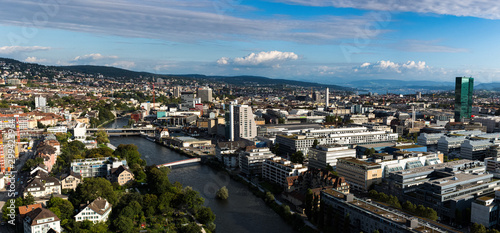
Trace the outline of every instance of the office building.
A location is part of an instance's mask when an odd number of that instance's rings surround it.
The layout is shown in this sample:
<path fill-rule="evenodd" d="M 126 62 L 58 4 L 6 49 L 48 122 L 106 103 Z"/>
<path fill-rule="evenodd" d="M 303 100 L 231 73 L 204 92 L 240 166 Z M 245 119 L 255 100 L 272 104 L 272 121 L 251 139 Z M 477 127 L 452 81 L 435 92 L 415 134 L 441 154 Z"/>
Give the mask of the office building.
<path fill-rule="evenodd" d="M 326 88 L 325 95 L 325 107 L 328 107 L 329 105 L 329 88 Z"/>
<path fill-rule="evenodd" d="M 371 186 L 378 183 L 382 181 L 383 172 L 382 165 L 377 163 L 364 161 L 353 158 L 347 157 L 349 158 L 338 158 L 337 163 L 336 170 L 339 175 L 345 177 L 345 180 L 350 184 L 352 188 L 362 191 L 368 191 Z"/>
<path fill-rule="evenodd" d="M 207 102 L 211 102 L 213 101 L 212 94 L 212 89 L 207 87 L 203 87 L 205 88 L 200 88 L 197 90 L 197 94 L 198 98 L 200 98 L 202 103 Z"/>
<path fill-rule="evenodd" d="M 174 87 L 173 92 L 173 96 L 174 98 L 178 98 L 182 96 L 181 95 L 182 90 L 180 86 L 176 86 L 178 87 Z"/>
<path fill-rule="evenodd" d="M 381 142 L 395 142 L 398 138 L 398 134 L 384 131 L 370 130 L 365 127 L 353 127 L 349 128 L 340 128 L 318 129 L 311 129 L 292 131 L 287 132 L 287 135 L 276 135 L 276 143 L 280 144 L 279 149 L 281 153 L 290 155 L 298 151 L 302 151 L 304 154 L 308 154 L 309 149 L 311 148 L 315 140 L 317 140 L 319 145 L 326 145 L 337 144 L 349 146 L 358 145 Z"/>
<path fill-rule="evenodd" d="M 455 122 L 463 122 L 463 120 L 467 118 L 471 118 L 472 103 L 473 103 L 472 97 L 473 93 L 474 79 L 470 77 L 456 77 L 455 94 Z"/>
<path fill-rule="evenodd" d="M 311 148 L 308 154 L 309 162 L 308 166 L 311 168 L 324 169 L 328 166 L 335 168 L 337 164 L 337 159 L 339 158 L 352 157 L 356 157 L 356 149 L 350 149 L 346 146 L 342 146 L 337 144 L 338 145 L 322 145 L 315 148 Z"/>
<path fill-rule="evenodd" d="M 487 228 L 497 228 L 500 221 L 499 208 L 500 210 L 500 191 L 495 191 L 494 195 L 492 194 L 479 197 L 471 204 L 471 222 L 484 225 Z"/>
<path fill-rule="evenodd" d="M 392 211 L 387 208 L 356 198 L 353 194 L 347 194 L 331 189 L 321 190 L 320 197 L 323 206 L 332 211 L 325 212 L 324 217 L 325 226 L 332 227 L 339 232 L 396 232 L 400 233 L 407 232 L 419 232 L 423 233 L 434 232 L 454 232 L 442 225 L 431 224 L 422 219 L 418 219 L 410 215 Z"/>

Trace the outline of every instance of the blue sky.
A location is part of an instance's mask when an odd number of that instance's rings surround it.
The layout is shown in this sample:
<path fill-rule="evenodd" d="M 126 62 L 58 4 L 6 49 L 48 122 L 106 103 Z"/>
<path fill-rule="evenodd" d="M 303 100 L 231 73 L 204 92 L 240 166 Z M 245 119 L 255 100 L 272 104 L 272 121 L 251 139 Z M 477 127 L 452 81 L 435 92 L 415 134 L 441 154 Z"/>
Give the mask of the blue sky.
<path fill-rule="evenodd" d="M 0 56 L 47 65 L 104 65 L 163 74 L 253 75 L 328 83 L 341 83 L 351 80 L 378 79 L 453 81 L 455 76 L 474 76 L 477 82 L 500 82 L 500 42 L 500 2 L 487 0 L 427 0 L 415 1 L 377 0 L 270 0 L 266 1 L 230 0 L 61 0 L 3 0 L 0 18 Z"/>

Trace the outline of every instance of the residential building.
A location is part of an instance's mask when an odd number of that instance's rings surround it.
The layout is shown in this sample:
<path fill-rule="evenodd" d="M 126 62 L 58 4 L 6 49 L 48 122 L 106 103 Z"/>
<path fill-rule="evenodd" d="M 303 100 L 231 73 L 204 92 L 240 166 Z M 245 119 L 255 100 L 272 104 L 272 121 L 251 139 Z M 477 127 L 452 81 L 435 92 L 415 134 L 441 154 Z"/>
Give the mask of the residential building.
<path fill-rule="evenodd" d="M 116 168 L 120 166 L 127 166 L 126 160 L 119 161 L 118 159 L 111 157 L 102 157 L 98 158 L 79 159 L 75 160 L 71 163 L 71 171 L 77 174 L 81 175 L 82 178 L 97 177 L 107 177 L 110 175 L 111 169 Z"/>
<path fill-rule="evenodd" d="M 79 212 L 75 216 L 75 221 L 80 222 L 86 220 L 94 222 L 92 223 L 102 222 L 106 222 L 112 210 L 112 205 L 105 199 L 101 197 L 98 197 L 98 198 L 91 202 L 92 203 L 87 203 L 87 205 L 82 205 L 82 207 Z"/>
<path fill-rule="evenodd" d="M 86 139 L 87 135 L 87 125 L 84 123 L 77 123 L 77 124 L 73 129 L 73 136 L 75 140 L 83 141 Z"/>
<path fill-rule="evenodd" d="M 116 182 L 120 185 L 124 185 L 133 181 L 134 180 L 134 176 L 133 172 L 126 167 L 122 165 L 117 168 L 112 168 L 110 173 L 110 177 L 108 178 L 112 183 Z"/>
<path fill-rule="evenodd" d="M 78 174 L 71 171 L 69 172 L 71 173 L 62 175 L 60 179 L 61 183 L 62 189 L 67 189 L 76 190 L 78 184 L 82 182 L 82 178 L 81 175 Z"/>
<path fill-rule="evenodd" d="M 40 170 L 32 174 L 30 179 L 28 181 L 24 190 L 23 196 L 26 197 L 30 192 L 33 197 L 38 197 L 42 198 L 47 197 L 54 194 L 61 194 L 61 184 L 59 180 L 53 176 L 49 176 L 46 172 Z"/>
<path fill-rule="evenodd" d="M 309 149 L 308 157 L 309 159 L 309 165 L 308 163 L 309 168 L 313 168 L 324 169 L 328 166 L 335 168 L 337 163 L 337 159 L 339 158 L 352 157 L 356 157 L 356 149 L 349 149 L 348 146 L 344 146 L 336 144 L 332 145 L 325 145 L 317 146 L 317 148 L 313 148 Z"/>
<path fill-rule="evenodd" d="M 257 137 L 257 129 L 252 110 L 252 108 L 246 105 L 238 105 L 234 106 L 231 104 L 230 106 L 229 119 L 226 119 L 226 126 L 228 130 L 228 137 L 229 141 L 237 141 L 241 139 L 251 139 Z"/>
<path fill-rule="evenodd" d="M 468 77 L 456 77 L 455 90 L 455 122 L 463 122 L 465 118 L 471 118 L 471 111 L 473 102 L 472 98 L 473 94 L 474 78 Z"/>
<path fill-rule="evenodd" d="M 37 208 L 25 214 L 24 221 L 24 233 L 47 233 L 51 229 L 56 232 L 62 232 L 62 229 L 60 225 L 60 219 L 51 211 L 47 209 L 43 208 Z"/>
<path fill-rule="evenodd" d="M 249 151 L 245 151 L 239 154 L 239 166 L 242 173 L 248 176 L 257 175 L 262 175 L 262 170 L 263 164 L 265 160 L 272 158 L 275 156 L 268 148 L 256 148 Z"/>
<path fill-rule="evenodd" d="M 246 141 L 241 140 L 239 141 L 221 142 L 217 143 L 215 150 L 215 155 L 217 159 L 221 162 L 223 162 L 225 167 L 232 169 L 240 167 L 239 166 L 239 155 L 240 151 L 245 150 L 248 146 L 252 146 Z"/>
<path fill-rule="evenodd" d="M 265 160 L 262 165 L 262 177 L 265 179 L 282 186 L 287 188 L 288 184 L 287 177 L 298 176 L 304 172 L 307 171 L 307 167 L 305 167 L 301 164 L 296 163 L 292 163 L 292 162 L 277 156 L 270 158 Z"/>
<path fill-rule="evenodd" d="M 338 158 L 337 163 L 336 170 L 339 176 L 343 176 L 347 182 L 352 186 L 350 187 L 358 190 L 367 192 L 372 185 L 382 182 L 383 170 L 381 165 L 377 163 L 372 162 L 368 162 L 356 159 L 357 158 L 348 157 L 346 158 Z"/>
<path fill-rule="evenodd" d="M 41 96 L 37 96 L 36 98 L 35 96 L 35 108 L 45 107 L 47 103 L 47 101 L 45 97 Z"/>

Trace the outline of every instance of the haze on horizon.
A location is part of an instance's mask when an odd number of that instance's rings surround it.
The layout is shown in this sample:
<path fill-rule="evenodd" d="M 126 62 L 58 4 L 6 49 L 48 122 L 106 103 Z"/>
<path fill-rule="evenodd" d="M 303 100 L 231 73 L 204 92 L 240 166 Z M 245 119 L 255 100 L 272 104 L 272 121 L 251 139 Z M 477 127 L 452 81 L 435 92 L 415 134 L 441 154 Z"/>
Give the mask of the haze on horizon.
<path fill-rule="evenodd" d="M 457 76 L 474 76 L 477 83 L 500 82 L 499 54 L 500 50 L 500 2 L 489 0 L 469 0 L 463 1 L 441 0 L 430 0 L 414 2 L 398 1 L 339 0 L 335 1 L 306 0 L 279 0 L 257 1 L 227 0 L 214 1 L 210 0 L 112 0 L 108 1 L 86 0 L 7 0 L 2 2 L 3 11 L 0 17 L 0 56 L 47 65 L 104 65 L 163 74 L 252 75 L 336 84 L 351 80 L 380 79 L 451 81 Z"/>

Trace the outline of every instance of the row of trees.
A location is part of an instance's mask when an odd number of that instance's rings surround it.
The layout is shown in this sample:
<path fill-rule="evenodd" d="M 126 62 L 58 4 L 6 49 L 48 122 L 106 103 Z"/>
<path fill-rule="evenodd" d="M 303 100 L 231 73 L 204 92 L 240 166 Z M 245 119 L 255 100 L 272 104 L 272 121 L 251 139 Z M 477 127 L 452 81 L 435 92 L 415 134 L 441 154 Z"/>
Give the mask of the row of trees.
<path fill-rule="evenodd" d="M 420 204 L 418 206 L 414 204 L 409 201 L 407 201 L 402 204 L 401 204 L 396 196 L 390 195 L 380 192 L 380 193 L 372 189 L 369 193 L 372 198 L 378 201 L 386 203 L 396 208 L 405 210 L 413 214 L 436 221 L 438 219 L 437 212 L 433 209 L 429 207 L 426 207 Z"/>

